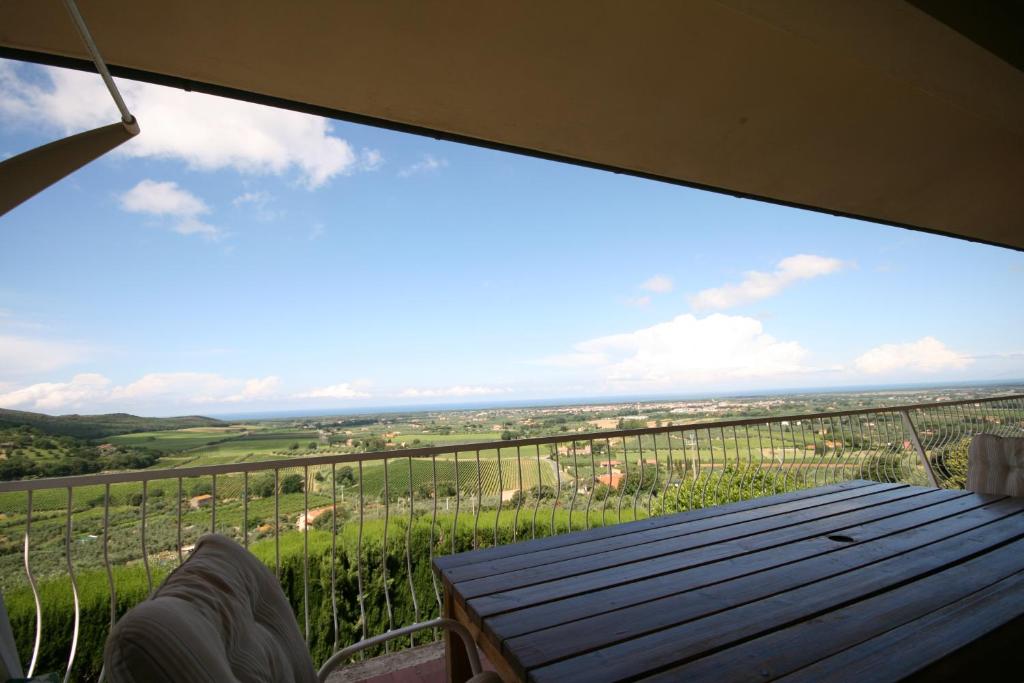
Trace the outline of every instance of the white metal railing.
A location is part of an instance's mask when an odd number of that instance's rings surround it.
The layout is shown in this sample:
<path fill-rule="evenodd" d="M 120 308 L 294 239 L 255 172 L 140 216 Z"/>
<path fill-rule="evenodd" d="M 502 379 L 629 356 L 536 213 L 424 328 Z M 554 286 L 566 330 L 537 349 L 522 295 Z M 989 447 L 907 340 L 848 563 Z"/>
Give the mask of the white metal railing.
<path fill-rule="evenodd" d="M 29 674 L 62 668 L 66 680 L 97 678 L 97 640 L 133 602 L 151 594 L 159 576 L 182 561 L 202 532 L 225 533 L 258 553 L 280 578 L 318 664 L 342 647 L 441 614 L 441 593 L 428 564 L 436 555 L 855 479 L 963 487 L 967 441 L 976 433 L 1024 435 L 1024 396 L 1006 397 L 679 425 L 355 454 L 318 455 L 253 462 L 0 482 L 0 510 L 15 523 L 23 523 L 23 543 L 0 547 L 5 593 L 25 598 L 20 613 L 17 600 L 8 600 Z M 46 609 L 63 590 L 73 617 Z M 89 619 L 92 641 L 79 645 L 83 618 Z M 16 552 L 24 573 L 19 584 L 12 576 Z M 95 573 L 105 574 L 105 590 L 97 599 Z M 59 628 L 43 639 L 46 619 L 57 619 Z M 96 623 L 96 605 L 102 602 L 106 625 Z M 80 596 L 80 583 L 87 578 L 92 594 Z M 329 525 L 314 521 L 329 514 Z"/>

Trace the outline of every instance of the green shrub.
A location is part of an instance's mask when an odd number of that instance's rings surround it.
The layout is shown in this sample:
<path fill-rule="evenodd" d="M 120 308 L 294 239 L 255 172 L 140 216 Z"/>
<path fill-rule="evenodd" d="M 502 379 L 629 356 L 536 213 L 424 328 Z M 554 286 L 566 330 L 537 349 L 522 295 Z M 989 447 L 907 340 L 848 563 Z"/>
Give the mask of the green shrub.
<path fill-rule="evenodd" d="M 288 474 L 280 481 L 281 493 L 284 494 L 302 492 L 305 487 L 305 481 L 302 475 L 298 474 Z"/>
<path fill-rule="evenodd" d="M 110 597 L 106 572 L 92 570 L 77 576 L 76 580 L 81 608 L 81 619 L 74 680 L 97 680 L 102 664 L 103 646 L 109 629 L 110 611 Z M 41 581 L 39 585 L 43 630 L 36 672 L 63 672 L 67 664 L 74 623 L 73 597 L 69 579 Z M 31 592 L 27 588 L 10 592 L 4 596 L 14 634 L 23 662 L 27 663 L 31 655 L 35 632 L 35 608 Z M 148 585 L 144 569 L 140 566 L 114 568 L 116 600 L 115 608 L 119 617 L 148 595 Z M 159 585 L 167 571 L 156 566 L 153 570 L 154 585 Z"/>
<path fill-rule="evenodd" d="M 971 439 L 970 437 L 966 437 L 953 444 L 935 450 L 931 455 L 933 469 L 940 483 L 941 487 L 951 489 L 962 489 L 966 487 L 968 460 L 968 451 Z"/>
<path fill-rule="evenodd" d="M 858 478 L 865 479 L 886 483 L 905 482 L 910 474 L 909 468 L 905 465 L 905 459 L 902 455 L 884 454 L 867 456 L 860 464 Z"/>

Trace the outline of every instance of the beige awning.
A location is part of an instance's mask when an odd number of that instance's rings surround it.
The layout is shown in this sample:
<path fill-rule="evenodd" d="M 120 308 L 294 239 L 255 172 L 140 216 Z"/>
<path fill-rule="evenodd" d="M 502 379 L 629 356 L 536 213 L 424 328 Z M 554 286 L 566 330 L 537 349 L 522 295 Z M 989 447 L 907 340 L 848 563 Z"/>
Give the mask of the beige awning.
<path fill-rule="evenodd" d="M 1024 74 L 976 26 L 953 28 L 903 0 L 824 2 L 817 0 L 524 0 L 520 1 L 418 0 L 399 1 L 281 0 L 80 0 L 79 6 L 114 74 L 122 75 L 589 164 L 650 177 L 1024 249 Z M 5 0 L 0 3 L 0 55 L 85 67 L 86 54 L 59 0 Z"/>

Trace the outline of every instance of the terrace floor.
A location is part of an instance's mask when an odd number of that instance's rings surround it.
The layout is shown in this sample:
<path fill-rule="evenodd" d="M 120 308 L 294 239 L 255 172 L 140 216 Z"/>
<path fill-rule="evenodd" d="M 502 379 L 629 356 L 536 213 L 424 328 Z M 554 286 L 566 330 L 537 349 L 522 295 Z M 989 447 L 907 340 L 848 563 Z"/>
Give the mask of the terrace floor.
<path fill-rule="evenodd" d="M 402 650 L 388 655 L 349 664 L 338 669 L 328 679 L 328 683 L 443 683 L 445 679 L 444 642 L 437 642 Z M 480 656 L 482 667 L 487 670 L 495 669 L 481 651 Z"/>

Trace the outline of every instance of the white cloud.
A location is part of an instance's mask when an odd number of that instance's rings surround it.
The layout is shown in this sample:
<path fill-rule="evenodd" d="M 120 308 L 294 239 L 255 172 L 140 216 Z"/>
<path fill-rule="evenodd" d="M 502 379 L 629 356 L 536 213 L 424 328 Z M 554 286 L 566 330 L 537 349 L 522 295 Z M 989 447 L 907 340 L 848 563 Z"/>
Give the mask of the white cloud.
<path fill-rule="evenodd" d="M 640 286 L 642 289 L 656 293 L 668 293 L 672 291 L 674 286 L 672 279 L 667 276 L 661 275 L 656 275 L 643 282 Z"/>
<path fill-rule="evenodd" d="M 175 372 L 147 374 L 128 384 L 115 385 L 101 374 L 76 374 L 70 381 L 39 383 L 0 393 L 0 407 L 18 407 L 41 410 L 53 410 L 77 408 L 85 406 L 94 410 L 115 405 L 131 411 L 155 404 L 189 406 L 217 403 L 233 403 L 257 401 L 274 398 L 280 383 L 279 377 L 271 376 L 244 380 L 225 377 L 215 373 Z"/>
<path fill-rule="evenodd" d="M 846 264 L 838 259 L 806 254 L 800 254 L 785 258 L 778 262 L 774 271 L 768 273 L 757 271 L 748 271 L 740 283 L 702 290 L 690 298 L 690 305 L 697 310 L 719 310 L 734 307 L 776 295 L 787 287 L 799 281 L 829 274 L 841 270 Z"/>
<path fill-rule="evenodd" d="M 86 355 L 86 349 L 75 344 L 9 335 L 0 335 L 0 375 L 16 375 L 47 372 L 70 365 L 83 359 Z"/>
<path fill-rule="evenodd" d="M 296 394 L 293 398 L 301 398 L 305 399 L 310 398 L 346 399 L 364 398 L 369 396 L 370 394 L 363 391 L 356 385 L 359 383 L 339 383 L 332 385 L 313 389 L 307 392 Z"/>
<path fill-rule="evenodd" d="M 69 382 L 57 383 L 37 383 L 24 388 L 0 394 L 0 408 L 26 407 L 41 410 L 55 410 L 91 401 L 104 396 L 110 383 L 108 379 L 98 374 L 77 374 Z"/>
<path fill-rule="evenodd" d="M 131 212 L 148 213 L 156 215 L 192 216 L 208 212 L 209 208 L 204 202 L 187 191 L 182 189 L 174 182 L 159 182 L 147 179 L 141 181 L 135 186 L 120 197 L 121 206 L 125 210 Z"/>
<path fill-rule="evenodd" d="M 242 381 L 227 378 L 215 373 L 181 372 L 171 373 L 150 373 L 127 385 L 114 387 L 110 393 L 110 398 L 116 400 L 122 399 L 143 400 L 158 398 L 183 398 L 191 402 L 204 403 L 225 400 L 243 385 Z"/>
<path fill-rule="evenodd" d="M 638 308 L 643 308 L 649 306 L 652 300 L 650 296 L 644 295 L 645 296 L 631 297 L 627 297 L 622 300 L 628 306 Z"/>
<path fill-rule="evenodd" d="M 398 177 L 409 177 L 418 174 L 436 172 L 448 166 L 447 160 L 442 158 L 438 158 L 431 155 L 423 155 L 422 159 L 418 162 L 414 163 L 399 170 Z"/>
<path fill-rule="evenodd" d="M 270 204 L 274 201 L 274 197 L 268 193 L 263 191 L 254 192 L 250 191 L 237 196 L 232 200 L 232 204 L 236 209 L 240 209 L 250 207 L 254 210 L 256 218 L 261 221 L 266 222 L 272 221 L 285 216 L 285 211 L 270 208 Z"/>
<path fill-rule="evenodd" d="M 882 345 L 869 350 L 855 359 L 854 364 L 859 371 L 869 374 L 876 374 L 906 371 L 927 373 L 945 370 L 961 370 L 973 363 L 973 359 L 966 355 L 950 349 L 940 341 L 930 336 L 908 343 Z"/>
<path fill-rule="evenodd" d="M 382 154 L 379 150 L 364 148 L 360 154 L 360 166 L 362 170 L 369 171 L 376 171 L 383 165 L 384 161 Z"/>
<path fill-rule="evenodd" d="M 510 388 L 499 387 L 477 386 L 458 385 L 444 388 L 407 388 L 400 392 L 401 397 L 415 398 L 436 397 L 460 397 L 493 395 L 512 392 Z"/>
<path fill-rule="evenodd" d="M 173 228 L 175 232 L 184 235 L 188 235 L 197 234 L 211 240 L 215 240 L 220 239 L 223 235 L 222 231 L 214 226 L 203 222 L 195 218 L 187 218 L 178 222 Z"/>
<path fill-rule="evenodd" d="M 145 179 L 120 196 L 121 209 L 129 212 L 172 217 L 176 219 L 173 229 L 180 234 L 187 235 L 198 234 L 209 239 L 218 239 L 223 235 L 219 229 L 200 220 L 199 216 L 209 212 L 208 206 L 199 198 L 170 181 L 161 182 Z"/>
<path fill-rule="evenodd" d="M 596 338 L 575 344 L 573 352 L 541 359 L 541 364 L 572 368 L 590 368 L 613 389 L 677 389 L 694 385 L 711 385 L 729 380 L 786 376 L 807 372 L 803 362 L 807 352 L 799 343 L 778 340 L 764 331 L 761 323 L 754 318 L 714 314 L 702 319 L 685 313 L 666 322 L 632 332 Z"/>
<path fill-rule="evenodd" d="M 116 79 L 128 106 L 139 121 L 142 133 L 114 152 L 127 157 L 177 159 L 198 170 L 234 169 L 242 173 L 281 175 L 297 169 L 301 183 L 313 190 L 336 176 L 379 165 L 381 157 L 373 150 L 364 151 L 362 164 L 348 142 L 332 134 L 331 122 L 321 117 L 166 87 Z M 117 119 L 117 112 L 98 75 L 47 67 L 29 67 L 0 59 L 0 115 L 32 125 L 49 124 L 66 134 L 109 124 Z M 43 76 L 44 86 L 23 76 L 32 68 Z"/>
<path fill-rule="evenodd" d="M 232 199 L 232 205 L 236 207 L 240 207 L 246 204 L 254 204 L 260 207 L 264 206 L 270 199 L 269 195 L 265 192 L 247 192 Z"/>
<path fill-rule="evenodd" d="M 224 399 L 229 402 L 237 402 L 270 398 L 274 397 L 281 383 L 280 377 L 275 376 L 268 376 L 266 377 L 247 380 L 244 385 L 241 391 Z"/>

